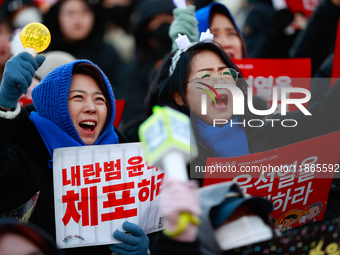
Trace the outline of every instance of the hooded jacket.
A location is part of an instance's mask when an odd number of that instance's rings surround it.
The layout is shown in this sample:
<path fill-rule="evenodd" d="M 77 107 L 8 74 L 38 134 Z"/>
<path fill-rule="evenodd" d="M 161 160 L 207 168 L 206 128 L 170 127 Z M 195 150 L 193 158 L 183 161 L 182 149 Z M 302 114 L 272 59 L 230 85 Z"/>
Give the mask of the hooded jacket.
<path fill-rule="evenodd" d="M 243 37 L 241 31 L 235 21 L 233 17 L 226 6 L 222 4 L 214 2 L 207 6 L 196 11 L 195 16 L 198 22 L 199 35 L 203 32 L 205 32 L 210 28 L 210 24 L 212 19 L 211 15 L 212 11 L 218 10 L 219 12 L 224 14 L 232 23 L 235 27 L 241 40 L 242 46 L 243 59 L 245 57 L 246 57 L 247 50 L 246 49 L 246 45 Z"/>
<path fill-rule="evenodd" d="M 58 130 L 48 129 L 46 133 L 50 133 L 53 138 L 60 142 L 57 147 L 78 146 L 82 145 L 79 140 L 78 145 L 67 144 L 68 138 L 76 142 L 79 138 L 72 123 L 68 110 L 67 97 L 71 82 L 73 65 L 82 62 L 91 63 L 84 60 L 74 61 L 57 68 L 44 78 L 42 82 L 32 92 L 33 100 L 38 112 L 30 116 L 25 109 L 21 109 L 20 114 L 13 119 L 0 118 L 0 214 L 8 212 L 18 208 L 28 201 L 36 192 L 40 191 L 40 193 L 35 209 L 30 219 L 31 222 L 42 228 L 55 238 L 54 194 L 53 185 L 53 172 L 48 163 L 51 159 L 51 155 L 48 147 L 50 138 L 41 135 L 46 123 L 57 126 Z M 115 131 L 112 127 L 114 118 L 114 98 L 111 86 L 106 77 L 103 76 L 109 96 L 111 110 L 109 114 L 107 123 L 96 143 L 101 145 L 105 141 L 108 143 L 118 143 L 118 137 Z M 100 251 L 104 254 L 110 254 L 108 246 L 96 246 L 92 247 L 69 249 L 65 249 L 66 254 L 80 253 L 84 254 L 93 254 Z M 44 122 L 31 120 L 34 115 Z"/>

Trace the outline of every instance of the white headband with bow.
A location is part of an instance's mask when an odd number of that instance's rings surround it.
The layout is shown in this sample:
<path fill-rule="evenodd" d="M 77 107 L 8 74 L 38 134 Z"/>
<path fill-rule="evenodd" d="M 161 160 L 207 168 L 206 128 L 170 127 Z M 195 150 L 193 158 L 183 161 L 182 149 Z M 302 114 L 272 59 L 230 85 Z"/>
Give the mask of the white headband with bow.
<path fill-rule="evenodd" d="M 172 62 L 169 71 L 169 75 L 170 77 L 173 73 L 176 67 L 177 63 L 180 58 L 182 54 L 182 53 L 186 52 L 189 48 L 196 44 L 197 44 L 197 42 L 191 43 L 186 35 L 181 36 L 183 35 L 178 34 L 178 38 L 175 41 L 178 47 L 178 50 L 175 54 L 172 59 Z M 206 32 L 202 32 L 200 37 L 199 42 L 212 42 L 214 35 L 210 33 L 210 31 L 208 28 Z"/>

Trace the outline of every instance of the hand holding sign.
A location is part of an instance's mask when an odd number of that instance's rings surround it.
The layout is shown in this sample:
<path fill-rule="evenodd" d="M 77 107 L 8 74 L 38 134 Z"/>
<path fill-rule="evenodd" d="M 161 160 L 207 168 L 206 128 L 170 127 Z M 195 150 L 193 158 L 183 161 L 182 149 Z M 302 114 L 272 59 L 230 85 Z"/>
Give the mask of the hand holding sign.
<path fill-rule="evenodd" d="M 116 254 L 125 255 L 133 254 L 138 255 L 143 255 L 147 254 L 148 249 L 149 245 L 149 239 L 142 229 L 137 225 L 133 223 L 128 222 L 124 222 L 123 225 L 123 229 L 132 234 L 132 235 L 116 230 L 113 235 L 115 239 L 122 241 L 123 243 L 114 244 L 109 246 L 110 250 Z"/>

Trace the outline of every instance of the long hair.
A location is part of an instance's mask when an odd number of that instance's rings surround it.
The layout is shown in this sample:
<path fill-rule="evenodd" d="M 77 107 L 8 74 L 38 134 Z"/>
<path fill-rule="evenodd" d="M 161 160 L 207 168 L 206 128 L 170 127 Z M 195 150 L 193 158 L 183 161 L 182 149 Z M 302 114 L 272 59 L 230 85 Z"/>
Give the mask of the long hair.
<path fill-rule="evenodd" d="M 186 98 L 186 93 L 189 75 L 192 67 L 192 59 L 198 54 L 204 51 L 210 51 L 216 53 L 220 58 L 229 68 L 233 68 L 239 72 L 239 78 L 236 84 L 246 96 L 247 85 L 240 70 L 231 60 L 221 48 L 214 43 L 200 42 L 191 47 L 185 52 L 181 56 L 172 75 L 169 77 L 169 69 L 171 65 L 174 52 L 166 56 L 161 67 L 159 69 L 157 78 L 154 80 L 148 95 L 148 102 L 146 114 L 149 117 L 152 113 L 152 109 L 155 105 L 164 106 L 168 106 L 189 115 L 189 109 Z M 180 93 L 184 103 L 184 106 L 179 106 L 174 99 L 173 95 L 176 91 Z"/>
<path fill-rule="evenodd" d="M 63 37 L 59 22 L 59 15 L 61 8 L 65 2 L 69 0 L 59 0 L 53 5 L 43 17 L 43 22 L 49 29 L 52 35 L 51 39 L 51 43 L 48 48 L 48 51 L 57 50 L 62 50 L 61 47 L 66 47 L 68 44 Z M 97 1 L 85 0 L 80 0 L 86 4 L 95 17 L 93 27 L 90 33 L 82 42 L 91 40 L 92 41 L 103 37 L 105 30 L 104 26 L 105 18 L 102 14 L 103 7 Z"/>

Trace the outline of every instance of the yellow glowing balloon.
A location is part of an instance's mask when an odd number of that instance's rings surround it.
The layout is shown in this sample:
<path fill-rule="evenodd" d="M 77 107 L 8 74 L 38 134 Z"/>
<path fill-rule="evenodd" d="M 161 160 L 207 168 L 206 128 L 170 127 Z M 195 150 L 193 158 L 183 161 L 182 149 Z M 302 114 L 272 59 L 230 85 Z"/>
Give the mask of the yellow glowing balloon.
<path fill-rule="evenodd" d="M 40 23 L 30 23 L 24 27 L 21 33 L 20 39 L 21 39 L 22 44 L 25 48 L 29 48 L 34 49 L 37 53 L 44 51 L 49 45 L 51 40 L 51 36 L 49 31 L 47 27 L 44 25 Z"/>

